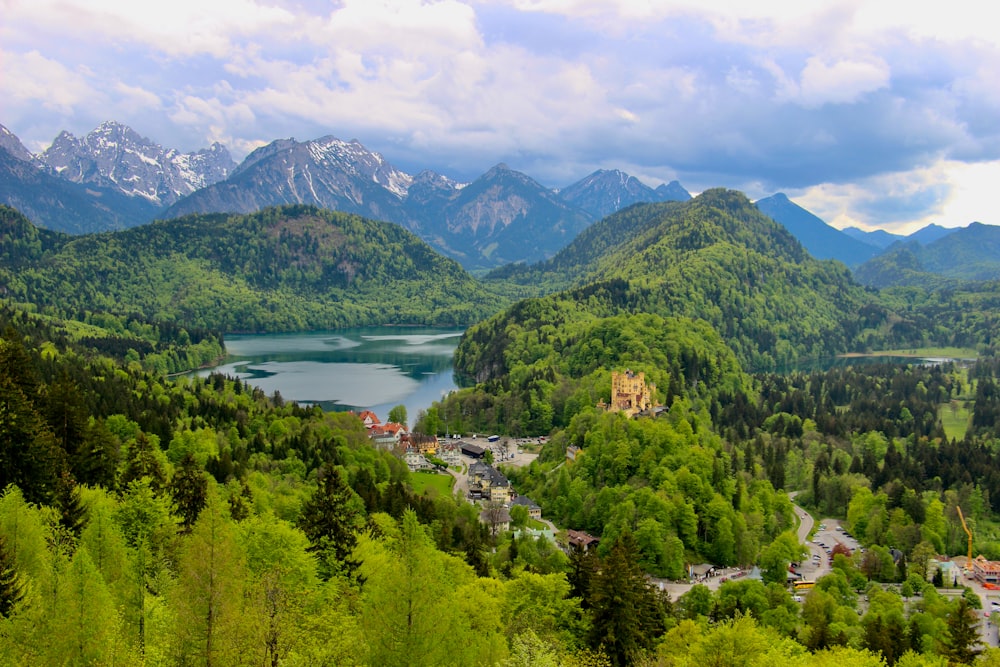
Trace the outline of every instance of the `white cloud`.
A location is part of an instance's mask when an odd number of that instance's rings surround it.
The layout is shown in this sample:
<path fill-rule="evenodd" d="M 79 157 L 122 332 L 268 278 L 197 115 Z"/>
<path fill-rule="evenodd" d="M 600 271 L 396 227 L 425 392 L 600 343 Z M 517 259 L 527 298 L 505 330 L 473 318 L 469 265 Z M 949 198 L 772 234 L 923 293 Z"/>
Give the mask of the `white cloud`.
<path fill-rule="evenodd" d="M 188 56 L 202 54 L 224 57 L 231 51 L 233 38 L 270 33 L 294 25 L 295 17 L 290 11 L 249 0 L 173 0 L 169 3 L 128 0 L 5 0 L 4 5 L 5 22 L 31 25 L 45 33 L 93 43 L 109 41 L 113 44 L 142 43 L 170 56 Z"/>
<path fill-rule="evenodd" d="M 135 113 L 142 110 L 156 110 L 162 108 L 162 102 L 160 98 L 156 93 L 138 86 L 131 86 L 119 81 L 114 86 L 115 92 L 119 94 L 119 98 L 121 107 L 130 113 Z"/>
<path fill-rule="evenodd" d="M 789 193 L 790 197 L 831 225 L 840 229 L 851 226 L 869 230 L 879 228 L 908 235 L 931 223 L 947 227 L 963 227 L 974 221 L 1000 225 L 1000 214 L 996 213 L 993 192 L 996 183 L 1000 181 L 1000 161 L 971 164 L 941 159 L 928 167 L 905 172 L 884 174 L 850 183 L 836 184 L 825 183 Z"/>
<path fill-rule="evenodd" d="M 447 54 L 457 49 L 473 49 L 482 45 L 476 26 L 476 17 L 472 8 L 466 4 L 452 0 L 425 1 L 421 0 L 345 0 L 340 8 L 332 12 L 323 29 L 325 38 L 335 39 L 338 48 L 370 50 L 387 50 L 394 53 L 417 53 L 427 58 L 432 53 Z"/>
<path fill-rule="evenodd" d="M 0 59 L 3 63 L 3 74 L 0 78 L 0 96 L 6 99 L 4 113 L 29 113 L 32 107 L 37 106 L 69 114 L 77 105 L 94 98 L 94 91 L 85 74 L 67 67 L 60 62 L 46 57 L 37 51 L 22 53 L 0 52 Z"/>
<path fill-rule="evenodd" d="M 886 87 L 889 83 L 890 75 L 888 64 L 880 60 L 864 61 L 840 60 L 829 64 L 816 57 L 810 57 L 802 71 L 800 84 L 799 101 L 806 106 L 819 106 L 829 103 L 853 103 L 864 94 Z"/>

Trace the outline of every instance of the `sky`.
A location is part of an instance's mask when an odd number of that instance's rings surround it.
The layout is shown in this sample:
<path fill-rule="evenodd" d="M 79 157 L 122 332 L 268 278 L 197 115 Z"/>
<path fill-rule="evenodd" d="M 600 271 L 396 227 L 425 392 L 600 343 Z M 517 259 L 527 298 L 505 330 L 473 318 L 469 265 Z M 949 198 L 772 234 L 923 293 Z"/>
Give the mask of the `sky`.
<path fill-rule="evenodd" d="M 165 147 L 192 152 L 219 140 L 239 162 L 250 150 L 279 138 L 312 139 L 327 135 L 357 140 L 405 172 L 431 169 L 459 181 L 473 180 L 500 161 L 549 187 L 565 187 L 597 169 L 620 169 L 653 186 L 676 179 L 692 193 L 719 186 L 743 190 L 752 200 L 782 192 L 832 225 L 910 233 L 930 223 L 954 228 L 975 221 L 1000 225 L 995 187 L 1000 181 L 1000 32 L 972 0 L 926 3 L 892 0 L 666 0 L 142 0 L 0 0 L 0 121 L 33 152 L 41 152 L 63 129 L 81 137 L 105 120 L 117 120 Z"/>

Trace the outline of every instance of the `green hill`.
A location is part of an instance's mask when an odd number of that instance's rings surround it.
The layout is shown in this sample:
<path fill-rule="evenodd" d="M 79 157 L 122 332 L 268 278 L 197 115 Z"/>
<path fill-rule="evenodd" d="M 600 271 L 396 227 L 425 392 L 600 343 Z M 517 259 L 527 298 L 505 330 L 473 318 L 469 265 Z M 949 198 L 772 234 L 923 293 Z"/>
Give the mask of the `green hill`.
<path fill-rule="evenodd" d="M 877 288 L 907 286 L 934 288 L 952 288 L 960 286 L 961 281 L 997 281 L 1000 276 L 1000 227 L 978 223 L 974 223 L 929 243 L 911 242 L 894 246 L 881 255 L 863 264 L 856 269 L 855 276 L 861 283 Z"/>
<path fill-rule="evenodd" d="M 861 309 L 877 298 L 852 281 L 849 271 L 838 262 L 813 260 L 789 232 L 762 213 L 741 193 L 715 188 L 687 202 L 638 205 L 596 223 L 550 261 L 529 267 L 514 267 L 490 277 L 565 291 L 543 299 L 571 302 L 571 308 L 558 308 L 572 318 L 637 313 L 687 317 L 706 321 L 716 329 L 747 369 L 767 369 L 803 358 L 828 356 L 848 350 L 868 329 L 876 330 L 886 323 L 883 309 L 874 309 L 875 317 L 860 317 Z M 511 326 L 518 327 L 523 308 L 514 307 L 469 331 L 459 352 L 461 371 L 483 380 L 503 371 L 503 333 Z"/>
<path fill-rule="evenodd" d="M 399 226 L 305 206 L 268 208 L 252 215 L 220 214 L 184 217 L 117 232 L 70 237 L 37 230 L 12 209 L 4 208 L 0 217 L 0 289 L 11 299 L 71 313 L 79 309 L 116 312 L 139 312 L 152 318 L 225 331 L 290 331 L 385 323 L 402 324 L 465 325 L 495 312 L 504 305 L 502 298 L 488 292 L 455 262 L 439 255 L 422 241 Z"/>

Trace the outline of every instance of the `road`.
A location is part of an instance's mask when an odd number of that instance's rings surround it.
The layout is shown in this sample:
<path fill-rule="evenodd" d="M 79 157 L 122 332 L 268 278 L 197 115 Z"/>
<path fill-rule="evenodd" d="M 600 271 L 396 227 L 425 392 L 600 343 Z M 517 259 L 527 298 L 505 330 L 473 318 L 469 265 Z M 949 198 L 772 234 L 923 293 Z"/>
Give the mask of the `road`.
<path fill-rule="evenodd" d="M 853 551 L 860 548 L 858 542 L 843 529 L 837 519 L 828 518 L 820 520 L 820 528 L 815 532 L 812 543 L 808 539 L 815 523 L 811 515 L 793 502 L 793 506 L 800 521 L 798 536 L 800 542 L 807 544 L 811 552 L 810 556 L 819 556 L 818 560 L 813 558 L 799 570 L 806 579 L 818 579 L 830 571 L 828 549 L 832 550 L 835 544 L 840 543 Z M 970 587 L 981 598 L 982 610 L 977 614 L 980 618 L 979 631 L 984 645 L 990 647 L 1000 646 L 1000 639 L 997 626 L 989 618 L 992 600 L 1000 601 L 1000 592 L 987 590 L 974 580 L 966 579 L 960 583 Z M 961 589 L 937 589 L 940 594 L 952 597 L 961 594 Z M 861 613 L 865 612 L 865 603 L 860 601 Z M 790 493 L 790 498 L 794 499 L 795 493 Z"/>

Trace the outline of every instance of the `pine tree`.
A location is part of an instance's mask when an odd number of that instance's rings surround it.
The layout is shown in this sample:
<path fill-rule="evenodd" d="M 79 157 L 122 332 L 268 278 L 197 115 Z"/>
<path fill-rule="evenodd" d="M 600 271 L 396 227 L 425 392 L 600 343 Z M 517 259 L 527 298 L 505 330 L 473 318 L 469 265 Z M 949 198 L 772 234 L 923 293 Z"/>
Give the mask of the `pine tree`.
<path fill-rule="evenodd" d="M 318 470 L 316 493 L 303 505 L 299 526 L 310 540 L 310 550 L 318 555 L 321 561 L 321 573 L 325 579 L 338 572 L 353 570 L 354 564 L 349 561 L 356 543 L 356 532 L 363 526 L 363 502 L 346 483 L 339 467 L 325 465 Z"/>
<path fill-rule="evenodd" d="M 194 524 L 207 501 L 208 487 L 208 480 L 192 454 L 188 453 L 185 457 L 176 471 L 170 485 L 170 492 L 173 499 L 175 508 L 182 521 L 182 532 L 189 532 Z"/>
<path fill-rule="evenodd" d="M 978 621 L 974 612 L 966 599 L 963 597 L 958 599 L 956 606 L 948 613 L 946 621 L 947 625 L 947 632 L 945 637 L 942 641 L 942 652 L 950 661 L 962 664 L 971 664 L 981 650 L 973 647 L 981 643 L 977 629 Z"/>
<path fill-rule="evenodd" d="M 0 441 L 3 445 L 0 449 L 0 489 L 13 484 L 19 487 L 30 502 L 47 503 L 51 501 L 59 474 L 65 468 L 64 457 L 55 443 L 53 435 L 14 377 L 5 374 L 5 369 L 0 366 Z M 0 344 L 0 352 L 9 344 L 3 340 Z"/>
<path fill-rule="evenodd" d="M 66 454 L 68 460 L 75 463 L 79 461 L 87 428 L 88 414 L 83 404 L 82 395 L 75 382 L 74 383 L 64 368 L 59 377 L 47 387 L 45 399 L 45 417 L 59 445 Z"/>
<path fill-rule="evenodd" d="M 86 509 L 83 504 L 78 486 L 75 480 L 69 472 L 64 471 L 60 477 L 56 487 L 55 504 L 59 512 L 59 524 L 70 533 L 74 540 L 78 539 L 86 525 Z"/>
<path fill-rule="evenodd" d="M 589 604 L 591 583 L 598 566 L 597 559 L 595 552 L 575 546 L 570 550 L 569 561 L 570 569 L 566 576 L 571 587 L 571 596 L 581 599 L 582 608 L 588 608 Z"/>
<path fill-rule="evenodd" d="M 640 663 L 644 655 L 653 648 L 655 640 L 663 633 L 665 626 L 661 605 L 657 594 L 649 585 L 644 573 L 638 564 L 640 554 L 635 540 L 631 533 L 626 531 L 618 537 L 608 556 L 602 563 L 592 582 L 590 598 L 591 622 L 590 642 L 592 647 L 605 653 L 614 665 L 621 666 Z"/>
<path fill-rule="evenodd" d="M 166 475 L 161 464 L 154 451 L 154 444 L 145 433 L 140 431 L 136 436 L 134 441 L 129 448 L 125 469 L 121 481 L 121 488 L 127 488 L 130 482 L 146 477 L 150 478 L 150 486 L 154 492 L 159 492 L 166 485 Z"/>

